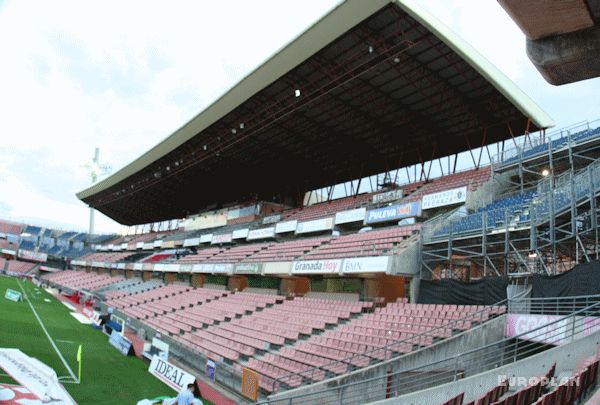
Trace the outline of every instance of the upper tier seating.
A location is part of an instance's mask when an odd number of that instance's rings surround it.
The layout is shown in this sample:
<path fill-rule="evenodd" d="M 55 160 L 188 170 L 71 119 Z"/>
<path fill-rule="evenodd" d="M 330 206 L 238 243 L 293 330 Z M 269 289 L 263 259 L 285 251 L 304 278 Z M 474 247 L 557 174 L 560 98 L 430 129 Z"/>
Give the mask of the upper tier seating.
<path fill-rule="evenodd" d="M 103 291 L 103 294 L 107 302 L 108 301 L 128 296 L 137 294 L 161 287 L 164 285 L 162 281 L 155 279 L 150 280 L 146 281 L 142 281 L 138 279 L 134 279 L 136 283 L 120 285 L 120 283 L 116 283 L 113 289 L 111 285 L 108 290 Z"/>
<path fill-rule="evenodd" d="M 243 261 L 254 254 L 263 250 L 271 246 L 271 243 L 253 243 L 255 244 L 242 245 L 233 247 L 229 249 L 223 251 L 207 259 L 206 262 L 225 263 L 233 263 Z"/>
<path fill-rule="evenodd" d="M 301 208 L 290 209 L 282 213 L 282 218 L 286 220 L 297 220 L 302 221 L 330 216 L 334 216 L 338 212 L 363 206 L 367 204 L 373 195 L 372 193 L 364 193 L 356 196 L 347 197 L 315 204 Z"/>
<path fill-rule="evenodd" d="M 18 247 L 17 246 L 16 244 L 11 243 L 7 240 L 3 239 L 0 239 L 0 249 L 5 249 L 14 250 L 16 251 Z"/>
<path fill-rule="evenodd" d="M 140 242 L 144 243 L 149 242 L 156 240 L 160 240 L 165 237 L 176 231 L 170 231 L 166 232 L 162 232 L 158 233 L 156 232 L 152 232 L 135 235 L 128 235 L 122 236 L 110 242 L 115 245 L 119 245 L 123 243 L 128 243 L 131 249 L 135 249 L 135 245 Z"/>
<path fill-rule="evenodd" d="M 258 252 L 244 260 L 246 262 L 262 262 L 285 261 L 290 261 L 301 257 L 314 249 L 325 245 L 334 238 L 327 236 L 325 237 L 321 237 L 304 239 L 300 239 L 292 241 L 273 243 L 266 248 Z"/>
<path fill-rule="evenodd" d="M 530 217 L 529 210 L 530 203 L 535 196 L 535 191 L 529 191 L 524 193 L 498 199 L 479 209 L 476 213 L 468 215 L 450 224 L 445 225 L 436 230 L 435 236 L 447 235 L 451 228 L 453 233 L 462 233 L 475 230 L 479 230 L 483 228 L 483 213 L 486 213 L 486 227 L 491 228 L 500 227 L 505 225 L 506 221 L 519 223 L 529 221 Z"/>
<path fill-rule="evenodd" d="M 131 294 L 126 296 L 107 300 L 107 304 L 113 307 L 122 309 L 143 304 L 147 302 L 151 302 L 155 300 L 167 297 L 187 291 L 191 290 L 191 287 L 178 284 L 172 284 L 159 287 L 160 288 L 151 289 L 135 294 Z"/>
<path fill-rule="evenodd" d="M 558 138 L 554 139 L 549 142 L 533 146 L 528 149 L 524 150 L 520 156 L 517 155 L 503 160 L 504 165 L 505 164 L 516 162 L 520 159 L 527 159 L 536 156 L 536 155 L 547 154 L 549 149 L 556 150 L 566 146 L 570 138 L 572 142 L 582 142 L 593 138 L 600 134 L 600 127 L 593 129 L 587 129 L 576 133 L 570 136 L 565 135 Z"/>
<path fill-rule="evenodd" d="M 32 235 L 37 235 L 41 233 L 42 229 L 42 228 L 38 226 L 29 225 L 24 229 L 23 233 L 26 233 Z"/>
<path fill-rule="evenodd" d="M 329 243 L 307 253 L 305 259 L 332 259 L 350 257 L 371 256 L 375 256 L 383 254 L 398 246 L 401 242 L 409 237 L 420 228 L 420 225 L 408 225 L 410 226 L 397 227 L 381 230 L 375 230 L 362 233 L 346 235 L 335 238 Z"/>
<path fill-rule="evenodd" d="M 171 257 L 175 254 L 173 250 L 169 251 L 163 251 L 154 253 L 147 257 L 142 260 L 143 263 L 153 263 L 162 261 Z"/>
<path fill-rule="evenodd" d="M 31 250 L 35 250 L 36 246 L 35 242 L 26 240 L 24 240 L 20 243 L 19 248 L 22 249 Z"/>
<path fill-rule="evenodd" d="M 206 261 L 212 257 L 224 251 L 224 248 L 209 248 L 205 249 L 198 250 L 196 254 L 191 254 L 184 257 L 178 260 L 177 263 L 198 263 Z"/>
<path fill-rule="evenodd" d="M 22 226 L 22 225 L 14 223 L 8 221 L 0 220 L 0 233 L 8 234 L 17 235 L 21 234 Z"/>
<path fill-rule="evenodd" d="M 69 270 L 59 272 L 43 276 L 40 278 L 74 290 L 81 289 L 94 290 L 123 280 L 123 277 L 112 277 L 107 274 L 87 273 Z"/>
<path fill-rule="evenodd" d="M 489 166 L 480 168 L 456 173 L 433 179 L 426 183 L 422 183 L 422 186 L 406 197 L 405 200 L 410 201 L 414 201 L 420 199 L 425 195 L 461 187 L 468 186 L 468 191 L 474 191 L 490 179 L 491 173 L 491 167 Z"/>
<path fill-rule="evenodd" d="M 8 260 L 6 270 L 8 273 L 24 275 L 31 271 L 36 265 L 36 263 L 24 262 L 16 260 Z M 3 263 L 0 263 L 0 269 L 3 268 Z"/>
<path fill-rule="evenodd" d="M 135 254 L 132 252 L 94 252 L 82 257 L 81 259 L 90 262 L 94 261 L 115 263 L 124 261 L 127 257 Z"/>

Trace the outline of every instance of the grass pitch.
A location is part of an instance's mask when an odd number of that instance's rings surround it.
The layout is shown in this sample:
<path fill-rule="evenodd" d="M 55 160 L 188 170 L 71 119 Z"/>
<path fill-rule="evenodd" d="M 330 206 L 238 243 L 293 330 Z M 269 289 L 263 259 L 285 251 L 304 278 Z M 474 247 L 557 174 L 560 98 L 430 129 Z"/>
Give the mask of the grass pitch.
<path fill-rule="evenodd" d="M 175 392 L 158 380 L 147 371 L 148 366 L 138 358 L 131 356 L 124 356 L 108 343 L 108 337 L 101 332 L 79 322 L 69 314 L 69 310 L 51 295 L 29 282 L 10 277 L 0 276 L 0 347 L 17 348 L 28 355 L 38 359 L 54 369 L 59 377 L 65 377 L 64 386 L 78 404 L 116 404 L 131 405 L 142 399 L 165 395 L 174 396 Z M 21 291 L 19 284 L 22 286 L 48 332 L 67 364 L 77 377 L 78 369 L 76 358 L 78 345 L 83 344 L 81 383 L 66 382 L 72 379 L 68 370 L 46 335 L 26 300 L 16 303 L 4 298 L 6 288 Z M 0 375 L 0 383 L 15 383 L 5 375 Z"/>

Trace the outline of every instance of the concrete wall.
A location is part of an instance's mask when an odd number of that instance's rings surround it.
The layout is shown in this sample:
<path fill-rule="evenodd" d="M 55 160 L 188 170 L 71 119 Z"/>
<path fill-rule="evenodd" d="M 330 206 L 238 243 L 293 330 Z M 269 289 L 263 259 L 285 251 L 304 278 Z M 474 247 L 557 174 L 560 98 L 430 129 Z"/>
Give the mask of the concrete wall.
<path fill-rule="evenodd" d="M 310 279 L 307 277 L 285 277 L 281 279 L 280 288 L 280 293 L 285 296 L 293 295 L 296 296 L 303 296 L 307 294 L 310 290 Z"/>
<path fill-rule="evenodd" d="M 393 276 L 382 274 L 380 274 L 372 278 L 365 278 L 363 281 L 363 295 L 366 297 L 383 297 L 386 303 L 396 302 L 397 298 L 406 296 L 405 290 L 405 286 L 407 278 L 403 276 Z"/>
<path fill-rule="evenodd" d="M 352 398 L 352 403 L 362 404 L 379 400 L 385 397 L 389 384 L 395 384 L 389 375 L 401 372 L 450 358 L 471 349 L 487 345 L 502 339 L 506 320 L 504 315 L 491 320 L 485 324 L 474 327 L 469 330 L 409 354 L 356 371 L 346 376 L 330 379 L 322 382 L 276 394 L 271 397 L 278 404 L 288 404 L 283 399 L 291 396 L 309 394 L 298 403 L 309 403 L 310 401 L 328 403 L 332 402 L 341 403 L 350 403 L 343 398 Z M 338 390 L 328 390 L 354 382 L 362 382 L 342 391 Z M 374 379 L 368 383 L 363 381 L 367 379 Z M 477 361 L 474 357 L 473 362 Z"/>
<path fill-rule="evenodd" d="M 190 282 L 193 287 L 195 287 L 200 288 L 204 286 L 204 276 L 205 275 L 196 273 L 191 275 L 191 280 Z"/>
<path fill-rule="evenodd" d="M 247 276 L 237 275 L 233 275 L 235 276 L 230 276 L 228 279 L 228 290 L 231 291 L 244 291 L 248 285 Z"/>
<path fill-rule="evenodd" d="M 499 383 L 499 376 L 522 377 L 542 376 L 556 361 L 557 367 L 555 375 L 575 369 L 577 361 L 595 354 L 597 347 L 600 342 L 600 331 L 589 336 L 561 346 L 551 349 L 517 362 L 480 374 L 451 383 L 445 384 L 423 391 L 397 397 L 392 399 L 376 402 L 374 404 L 431 405 L 436 405 L 462 392 L 465 392 L 464 403 L 471 401 Z"/>

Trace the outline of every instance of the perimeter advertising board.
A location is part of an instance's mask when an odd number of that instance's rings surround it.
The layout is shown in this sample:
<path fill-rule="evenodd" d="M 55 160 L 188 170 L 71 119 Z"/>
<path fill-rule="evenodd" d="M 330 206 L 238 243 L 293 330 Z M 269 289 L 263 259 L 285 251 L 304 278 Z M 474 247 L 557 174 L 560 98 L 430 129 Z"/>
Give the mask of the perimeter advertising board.
<path fill-rule="evenodd" d="M 374 256 L 372 257 L 365 257 L 344 259 L 342 270 L 342 272 L 346 274 L 351 273 L 365 273 L 386 272 L 388 268 L 388 264 L 389 260 L 388 256 Z"/>
<path fill-rule="evenodd" d="M 152 359 L 148 371 L 164 383 L 178 392 L 179 392 L 186 388 L 188 384 L 193 384 L 195 381 L 195 377 L 189 373 L 172 364 L 156 355 Z"/>
<path fill-rule="evenodd" d="M 296 234 L 310 233 L 324 231 L 333 229 L 333 217 L 328 217 L 330 218 L 325 218 L 308 221 L 298 223 L 296 229 Z"/>
<path fill-rule="evenodd" d="M 336 213 L 335 218 L 335 225 L 356 222 L 363 222 L 365 218 L 366 212 L 366 208 L 360 208 L 351 210 L 343 211 Z"/>
<path fill-rule="evenodd" d="M 339 272 L 341 268 L 342 260 L 312 260 L 308 261 L 300 261 L 292 263 L 292 274 L 334 274 Z"/>
<path fill-rule="evenodd" d="M 273 238 L 275 235 L 275 228 L 273 227 L 268 227 L 270 228 L 254 229 L 249 231 L 247 238 L 247 240 L 253 240 L 262 239 Z"/>
<path fill-rule="evenodd" d="M 380 208 L 368 211 L 366 219 L 367 224 L 379 223 L 383 222 L 394 221 L 404 218 L 420 216 L 420 207 L 418 202 L 411 202 L 409 203 L 399 204 Z"/>
<path fill-rule="evenodd" d="M 467 186 L 461 187 L 436 193 L 428 194 L 423 196 L 422 201 L 422 209 L 425 210 L 444 206 L 457 204 L 466 202 L 467 190 Z"/>

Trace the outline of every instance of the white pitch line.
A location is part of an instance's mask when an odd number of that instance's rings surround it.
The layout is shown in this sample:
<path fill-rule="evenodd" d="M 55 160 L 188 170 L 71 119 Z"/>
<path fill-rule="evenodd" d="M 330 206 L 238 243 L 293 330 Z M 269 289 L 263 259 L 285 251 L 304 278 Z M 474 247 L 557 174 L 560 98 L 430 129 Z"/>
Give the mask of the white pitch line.
<path fill-rule="evenodd" d="M 53 340 L 49 334 L 42 321 L 29 299 L 18 278 L 17 282 L 21 290 L 31 309 L 51 344 L 63 363 L 65 367 L 74 381 L 79 382 L 77 378 Z"/>

